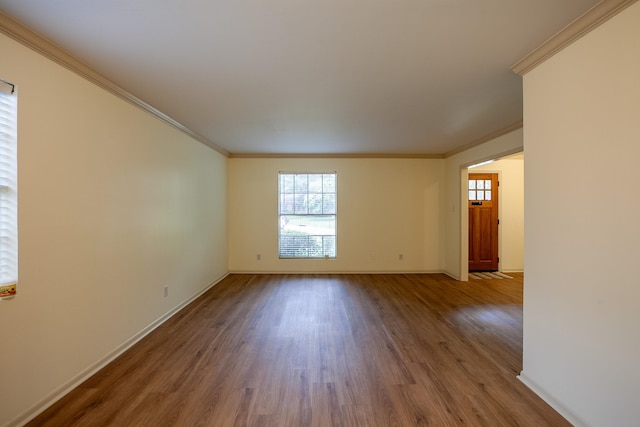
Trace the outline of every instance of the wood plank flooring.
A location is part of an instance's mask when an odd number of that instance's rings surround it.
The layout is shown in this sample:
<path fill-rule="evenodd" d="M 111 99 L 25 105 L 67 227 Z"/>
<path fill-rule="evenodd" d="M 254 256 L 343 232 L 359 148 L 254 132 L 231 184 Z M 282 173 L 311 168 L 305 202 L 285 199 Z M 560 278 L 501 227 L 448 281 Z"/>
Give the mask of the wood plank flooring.
<path fill-rule="evenodd" d="M 569 426 L 565 420 L 515 378 L 521 369 L 522 345 L 522 274 L 515 274 L 513 279 L 458 282 L 443 275 L 231 275 L 31 422 L 28 426 L 307 426 Z"/>

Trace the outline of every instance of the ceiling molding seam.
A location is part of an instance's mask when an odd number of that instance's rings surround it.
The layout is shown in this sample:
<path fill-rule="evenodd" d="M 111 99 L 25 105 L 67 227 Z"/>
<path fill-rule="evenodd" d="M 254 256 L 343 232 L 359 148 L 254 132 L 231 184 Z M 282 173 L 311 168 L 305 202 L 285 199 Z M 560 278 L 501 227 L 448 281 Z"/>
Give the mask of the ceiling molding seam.
<path fill-rule="evenodd" d="M 229 152 L 206 138 L 190 129 L 124 89 L 102 75 L 45 37 L 35 32 L 0 10 L 0 32 L 47 58 L 79 75 L 92 83 L 150 114 L 221 154 L 229 158 Z"/>
<path fill-rule="evenodd" d="M 577 18 L 557 33 L 512 66 L 512 71 L 522 76 L 529 72 L 548 59 L 625 9 L 636 2 L 638 0 L 603 0 Z"/>

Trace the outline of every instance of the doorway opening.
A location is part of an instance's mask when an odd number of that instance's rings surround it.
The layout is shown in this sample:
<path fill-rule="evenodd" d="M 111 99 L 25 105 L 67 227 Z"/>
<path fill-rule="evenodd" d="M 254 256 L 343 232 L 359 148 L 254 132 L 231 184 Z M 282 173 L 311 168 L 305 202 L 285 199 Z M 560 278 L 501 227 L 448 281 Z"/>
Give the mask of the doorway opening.
<path fill-rule="evenodd" d="M 463 230 L 464 254 L 466 259 L 463 265 L 467 272 L 485 272 L 510 273 L 523 272 L 524 268 L 524 152 L 520 152 L 497 158 L 493 161 L 465 168 L 463 175 Z"/>

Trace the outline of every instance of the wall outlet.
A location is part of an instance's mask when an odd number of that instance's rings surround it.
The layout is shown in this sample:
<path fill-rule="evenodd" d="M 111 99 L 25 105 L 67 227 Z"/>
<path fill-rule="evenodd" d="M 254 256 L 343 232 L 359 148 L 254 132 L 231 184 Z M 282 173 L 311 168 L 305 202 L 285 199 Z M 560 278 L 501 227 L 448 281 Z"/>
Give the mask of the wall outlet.
<path fill-rule="evenodd" d="M 169 287 L 170 286 L 166 285 L 164 287 L 164 297 L 168 297 L 169 291 Z"/>
<path fill-rule="evenodd" d="M 398 258 L 401 262 L 404 258 L 404 255 L 403 254 L 399 254 L 398 257 Z"/>
<path fill-rule="evenodd" d="M 256 260 L 259 261 L 261 260 L 261 254 L 257 254 L 256 256 Z"/>

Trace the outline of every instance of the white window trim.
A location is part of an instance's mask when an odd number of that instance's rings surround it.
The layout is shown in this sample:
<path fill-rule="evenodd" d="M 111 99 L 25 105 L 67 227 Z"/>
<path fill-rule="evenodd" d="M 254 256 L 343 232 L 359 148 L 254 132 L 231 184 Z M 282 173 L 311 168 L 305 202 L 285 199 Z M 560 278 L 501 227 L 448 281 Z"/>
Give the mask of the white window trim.
<path fill-rule="evenodd" d="M 14 297 L 18 278 L 18 238 L 17 215 L 17 96 L 14 85 L 0 80 L 0 300 Z"/>
<path fill-rule="evenodd" d="M 337 256 L 337 171 L 311 172 L 304 172 L 280 171 L 278 174 L 278 255 L 280 259 L 335 259 Z M 325 194 L 335 194 L 334 206 L 333 213 L 326 213 L 304 214 L 298 213 L 294 214 L 282 212 L 282 196 L 281 177 L 284 175 L 333 175 L 334 179 L 335 189 L 333 193 L 328 192 Z M 322 254 L 315 256 L 309 255 L 305 256 L 289 255 L 283 255 L 282 244 L 282 239 L 283 217 L 303 217 L 305 216 L 333 216 L 334 226 L 333 234 L 329 235 L 323 235 L 313 236 L 322 238 Z M 325 237 L 332 237 L 333 241 L 332 245 L 333 250 L 328 253 L 325 248 Z M 325 195 L 324 188 L 322 194 Z"/>

